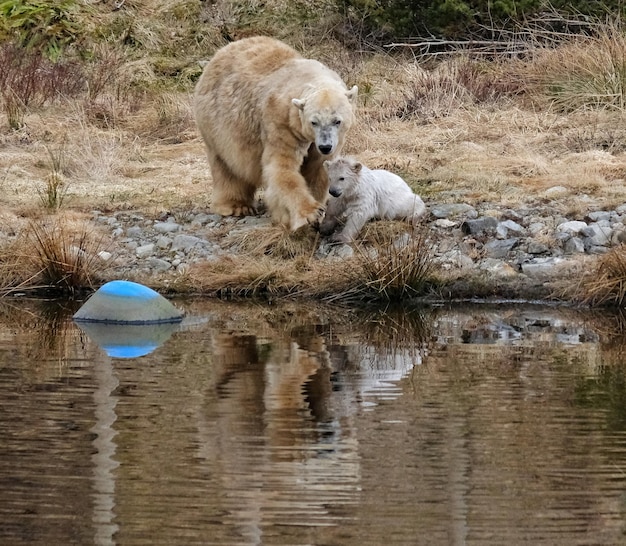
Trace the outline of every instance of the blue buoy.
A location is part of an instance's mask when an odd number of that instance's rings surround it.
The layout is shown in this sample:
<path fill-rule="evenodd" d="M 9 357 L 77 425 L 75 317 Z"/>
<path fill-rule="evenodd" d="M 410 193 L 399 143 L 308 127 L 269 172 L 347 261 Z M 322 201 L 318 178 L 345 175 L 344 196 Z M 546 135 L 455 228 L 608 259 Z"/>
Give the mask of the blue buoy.
<path fill-rule="evenodd" d="M 107 283 L 97 290 L 72 317 L 77 321 L 111 323 L 116 324 L 151 324 L 173 322 L 180 322 L 183 317 L 183 312 L 176 308 L 172 303 L 150 288 L 135 282 L 116 280 Z"/>

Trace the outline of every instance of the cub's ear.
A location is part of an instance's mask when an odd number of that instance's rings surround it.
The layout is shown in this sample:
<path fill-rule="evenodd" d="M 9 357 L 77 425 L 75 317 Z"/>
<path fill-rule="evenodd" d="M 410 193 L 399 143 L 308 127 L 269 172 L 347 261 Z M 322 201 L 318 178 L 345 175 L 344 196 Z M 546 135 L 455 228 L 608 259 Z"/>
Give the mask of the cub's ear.
<path fill-rule="evenodd" d="M 356 162 L 352 164 L 351 168 L 354 173 L 357 174 L 360 172 L 363 166 L 362 163 L 358 162 Z"/>
<path fill-rule="evenodd" d="M 293 99 L 292 100 L 292 104 L 296 106 L 299 110 L 303 111 L 305 106 L 305 100 L 295 98 Z"/>
<path fill-rule="evenodd" d="M 356 99 L 358 95 L 358 86 L 354 85 L 346 94 L 350 102 L 354 102 Z"/>

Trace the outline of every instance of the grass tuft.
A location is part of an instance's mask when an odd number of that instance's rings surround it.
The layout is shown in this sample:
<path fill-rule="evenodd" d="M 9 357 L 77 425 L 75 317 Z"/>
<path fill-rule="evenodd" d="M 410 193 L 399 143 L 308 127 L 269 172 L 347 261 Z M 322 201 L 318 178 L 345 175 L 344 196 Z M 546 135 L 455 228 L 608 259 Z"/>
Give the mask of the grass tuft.
<path fill-rule="evenodd" d="M 626 301 L 626 246 L 621 245 L 614 248 L 599 258 L 596 268 L 582 277 L 582 280 L 575 291 L 577 299 L 584 304 L 592 306 L 611 306 L 622 307 Z"/>
<path fill-rule="evenodd" d="M 94 236 L 91 230 L 85 226 L 81 226 L 75 229 L 62 218 L 55 218 L 48 222 L 31 222 L 26 232 L 25 239 L 30 255 L 31 270 L 35 272 L 31 278 L 39 280 L 35 286 L 51 288 L 70 295 L 86 288 L 93 288 L 99 274 L 102 269 L 102 264 L 98 254 L 102 241 Z"/>
<path fill-rule="evenodd" d="M 406 232 L 403 224 L 388 223 L 378 226 L 374 222 L 365 233 L 365 241 L 357 246 L 357 265 L 362 274 L 362 283 L 357 287 L 362 293 L 362 298 L 389 301 L 400 301 L 425 294 L 434 281 L 434 267 L 431 248 L 427 241 L 425 227 L 415 225 L 410 232 Z"/>

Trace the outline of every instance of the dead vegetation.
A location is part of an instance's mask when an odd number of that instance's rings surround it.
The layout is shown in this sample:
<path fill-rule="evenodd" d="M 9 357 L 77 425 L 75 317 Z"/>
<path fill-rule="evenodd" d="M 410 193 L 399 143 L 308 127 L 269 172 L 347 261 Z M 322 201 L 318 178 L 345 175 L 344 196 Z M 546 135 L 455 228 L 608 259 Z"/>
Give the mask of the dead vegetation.
<path fill-rule="evenodd" d="M 600 22 L 586 35 L 533 35 L 533 28 L 515 36 L 515 48 L 494 48 L 492 56 L 465 46 L 431 55 L 415 48 L 360 49 L 342 39 L 340 14 L 317 2 L 218 2 L 130 0 L 114 11 L 108 3 L 95 3 L 75 21 L 85 29 L 79 45 L 71 46 L 55 61 L 7 41 L 0 44 L 0 165 L 3 211 L 16 219 L 0 240 L 1 289 L 8 293 L 21 286 L 91 284 L 95 281 L 86 262 L 55 273 L 57 280 L 41 280 L 48 263 L 67 265 L 86 240 L 61 230 L 47 231 L 61 212 L 79 215 L 91 210 L 139 210 L 154 216 L 169 210 L 207 211 L 211 200 L 210 173 L 190 110 L 192 88 L 201 71 L 200 62 L 229 40 L 260 33 L 276 36 L 336 69 L 349 84 L 360 88 L 358 120 L 345 149 L 373 168 L 388 168 L 403 176 L 427 203 L 495 201 L 511 208 L 546 199 L 543 192 L 556 185 L 566 189 L 554 206 L 563 214 L 582 214 L 588 205 L 580 196 L 591 195 L 597 207 L 613 207 L 626 201 L 626 134 L 624 114 L 626 43 L 620 22 Z M 430 290 L 437 276 L 428 260 L 427 248 L 420 233 L 410 233 L 406 252 L 392 244 L 400 235 L 377 234 L 374 225 L 353 258 L 340 265 L 314 258 L 319 241 L 312 231 L 289 236 L 278 229 L 261 229 L 238 243 L 241 255 L 197 267 L 173 283 L 178 289 L 218 295 L 303 295 L 333 299 L 403 298 Z M 24 261 L 37 228 L 41 239 L 55 240 L 52 246 L 66 249 L 64 255 L 39 259 L 38 267 Z M 70 239 L 66 244 L 57 238 L 62 234 Z"/>

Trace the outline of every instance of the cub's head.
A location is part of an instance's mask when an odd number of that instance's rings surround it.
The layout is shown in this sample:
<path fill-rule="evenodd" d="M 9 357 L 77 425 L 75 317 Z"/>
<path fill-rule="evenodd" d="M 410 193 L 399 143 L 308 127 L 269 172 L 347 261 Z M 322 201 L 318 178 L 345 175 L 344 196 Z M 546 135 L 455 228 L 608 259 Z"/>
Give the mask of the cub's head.
<path fill-rule="evenodd" d="M 330 155 L 340 150 L 343 145 L 343 141 L 346 134 L 353 122 L 353 108 L 359 89 L 355 86 L 348 91 L 338 88 L 332 87 L 315 90 L 303 98 L 293 98 L 292 103 L 299 109 L 302 133 L 315 143 L 317 148 L 322 155 Z"/>
<path fill-rule="evenodd" d="M 334 197 L 339 197 L 353 189 L 357 184 L 359 180 L 359 174 L 364 166 L 359 162 L 352 158 L 346 157 L 340 157 L 333 160 L 324 162 L 324 166 L 327 171 L 329 180 L 329 193 Z"/>

